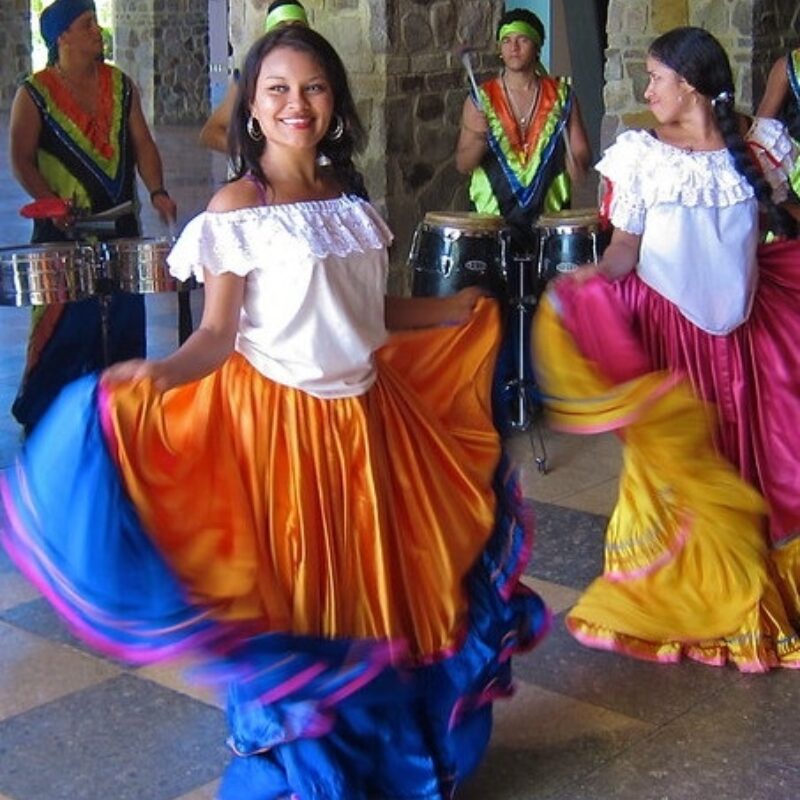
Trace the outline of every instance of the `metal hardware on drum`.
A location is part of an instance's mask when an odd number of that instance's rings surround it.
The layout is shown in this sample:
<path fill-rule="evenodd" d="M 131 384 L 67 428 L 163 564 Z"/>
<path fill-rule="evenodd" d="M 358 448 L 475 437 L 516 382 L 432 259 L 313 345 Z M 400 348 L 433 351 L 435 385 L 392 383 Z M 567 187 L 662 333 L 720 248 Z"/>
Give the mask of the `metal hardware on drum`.
<path fill-rule="evenodd" d="M 104 275 L 115 289 L 127 292 L 144 294 L 178 290 L 180 282 L 169 273 L 166 259 L 173 243 L 168 239 L 122 238 L 105 241 L 98 244 L 97 248 Z"/>
<path fill-rule="evenodd" d="M 101 332 L 104 363 L 109 364 L 109 308 L 112 295 L 119 291 L 140 294 L 179 291 L 179 340 L 187 337 L 192 322 L 186 292 L 194 286 L 193 280 L 181 282 L 169 274 L 166 258 L 172 246 L 172 239 L 129 238 L 104 241 L 94 244 L 69 241 L 0 248 L 0 305 L 19 306 L 35 306 L 83 300 L 96 297 L 100 305 Z M 125 205 L 102 213 L 120 213 Z"/>
<path fill-rule="evenodd" d="M 0 305 L 16 306 L 41 305 L 87 299 L 94 295 L 97 289 L 94 250 L 89 245 L 80 245 L 70 242 L 63 242 L 0 248 Z"/>

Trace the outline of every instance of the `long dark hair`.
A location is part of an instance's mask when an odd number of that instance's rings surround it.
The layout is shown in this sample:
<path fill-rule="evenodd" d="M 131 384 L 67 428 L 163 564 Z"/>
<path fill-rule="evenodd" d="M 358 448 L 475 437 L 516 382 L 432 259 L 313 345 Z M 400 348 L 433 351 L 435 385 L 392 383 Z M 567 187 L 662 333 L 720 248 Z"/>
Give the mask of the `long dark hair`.
<path fill-rule="evenodd" d="M 771 228 L 776 234 L 794 237 L 797 232 L 796 223 L 789 213 L 775 204 L 772 198 L 772 190 L 747 146 L 740 129 L 740 118 L 734 107 L 734 81 L 728 56 L 718 40 L 705 29 L 694 27 L 680 27 L 663 34 L 653 41 L 649 49 L 650 56 L 673 70 L 704 96 L 711 99 L 713 111 L 727 149 L 731 154 L 737 171 L 744 176 L 753 188 L 755 195 L 769 215 Z"/>
<path fill-rule="evenodd" d="M 296 25 L 283 25 L 264 35 L 252 45 L 246 57 L 238 84 L 238 92 L 228 132 L 228 151 L 234 168 L 232 179 L 237 179 L 248 173 L 252 173 L 267 186 L 269 182 L 260 165 L 260 159 L 268 142 L 262 138 L 256 141 L 247 133 L 247 125 L 263 59 L 276 48 L 285 47 L 308 54 L 318 62 L 330 84 L 334 102 L 332 125 L 334 130 L 338 119 L 344 124 L 341 137 L 331 139 L 330 130 L 318 148 L 331 162 L 331 167 L 345 191 L 365 196 L 363 180 L 356 170 L 352 159 L 354 154 L 362 149 L 366 140 L 366 134 L 357 112 L 344 65 L 331 44 L 322 36 L 308 27 Z"/>

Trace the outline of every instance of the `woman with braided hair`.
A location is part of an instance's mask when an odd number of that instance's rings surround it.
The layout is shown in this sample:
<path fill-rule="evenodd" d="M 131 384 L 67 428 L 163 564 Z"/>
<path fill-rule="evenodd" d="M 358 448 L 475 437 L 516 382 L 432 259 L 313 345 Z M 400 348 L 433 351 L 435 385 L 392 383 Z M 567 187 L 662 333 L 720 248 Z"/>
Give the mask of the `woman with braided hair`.
<path fill-rule="evenodd" d="M 795 221 L 784 206 L 795 148 L 782 123 L 771 119 L 748 119 L 735 111 L 733 78 L 728 58 L 717 40 L 705 30 L 690 27 L 671 30 L 653 41 L 647 56 L 648 84 L 644 95 L 658 124 L 651 130 L 626 130 L 606 152 L 597 167 L 606 184 L 603 206 L 615 230 L 599 264 L 554 282 L 539 308 L 534 333 L 534 360 L 553 423 L 573 432 L 617 431 L 625 446 L 619 500 L 607 528 L 604 571 L 566 618 L 570 632 L 586 645 L 669 663 L 685 657 L 716 666 L 732 661 L 742 671 L 761 672 L 777 666 L 800 667 L 800 493 L 796 492 L 800 465 L 800 255 Z"/>

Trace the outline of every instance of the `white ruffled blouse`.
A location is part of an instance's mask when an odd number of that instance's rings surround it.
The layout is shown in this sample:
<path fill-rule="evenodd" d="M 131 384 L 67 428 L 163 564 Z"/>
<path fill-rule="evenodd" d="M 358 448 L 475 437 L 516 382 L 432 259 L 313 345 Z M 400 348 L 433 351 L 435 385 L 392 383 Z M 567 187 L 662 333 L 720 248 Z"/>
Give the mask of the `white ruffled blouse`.
<path fill-rule="evenodd" d="M 227 271 L 246 278 L 236 349 L 265 377 L 323 398 L 354 396 L 365 392 L 376 379 L 372 353 L 385 342 L 384 298 L 388 261 L 386 248 L 393 236 L 371 205 L 357 197 L 343 196 L 335 199 L 249 208 L 219 213 L 203 212 L 188 223 L 168 257 L 171 274 L 184 281 L 192 275 L 201 282 L 206 272 L 216 275 Z"/>
<path fill-rule="evenodd" d="M 745 321 L 749 314 L 757 280 L 758 206 L 752 187 L 736 169 L 729 151 L 691 152 L 661 142 L 645 130 L 624 131 L 604 155 L 596 169 L 613 184 L 610 211 L 611 223 L 617 228 L 641 236 L 640 259 L 637 271 L 643 281 L 675 304 L 686 318 L 710 334 L 726 334 Z M 787 198 L 787 176 L 795 157 L 794 146 L 781 122 L 757 117 L 746 137 L 757 157 L 777 203 Z"/>

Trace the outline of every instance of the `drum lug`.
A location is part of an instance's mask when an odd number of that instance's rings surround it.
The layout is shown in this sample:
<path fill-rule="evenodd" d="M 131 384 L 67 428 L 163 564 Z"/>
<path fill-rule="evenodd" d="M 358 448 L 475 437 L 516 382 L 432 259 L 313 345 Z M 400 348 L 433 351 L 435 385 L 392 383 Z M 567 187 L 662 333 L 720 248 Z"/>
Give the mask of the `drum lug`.
<path fill-rule="evenodd" d="M 446 278 L 450 276 L 454 263 L 454 259 L 449 255 L 442 255 L 439 260 L 440 264 L 441 271 Z"/>

